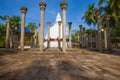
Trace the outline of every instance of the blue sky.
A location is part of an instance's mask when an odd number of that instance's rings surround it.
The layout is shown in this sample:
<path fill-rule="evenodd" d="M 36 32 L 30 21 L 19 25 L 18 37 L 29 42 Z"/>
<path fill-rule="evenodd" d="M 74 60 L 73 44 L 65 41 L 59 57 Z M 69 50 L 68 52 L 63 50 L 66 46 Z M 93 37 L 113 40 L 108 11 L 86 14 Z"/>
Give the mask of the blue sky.
<path fill-rule="evenodd" d="M 89 4 L 95 3 L 96 8 L 97 6 L 97 4 L 99 0 L 0 0 L 0 16 L 2 16 L 7 15 L 11 17 L 15 15 L 17 15 L 21 17 L 21 13 L 20 8 L 22 6 L 26 6 L 28 9 L 26 16 L 26 25 L 30 22 L 35 22 L 37 26 L 38 26 L 38 25 L 40 22 L 40 11 L 39 2 L 41 1 L 45 1 L 47 4 L 45 12 L 45 34 L 47 30 L 47 21 L 50 21 L 51 23 L 51 25 L 53 25 L 55 21 L 56 16 L 58 12 L 59 10 L 61 15 L 62 14 L 61 7 L 60 8 L 60 3 L 61 1 L 65 1 L 68 2 L 66 17 L 67 18 L 67 22 L 71 21 L 73 23 L 72 25 L 72 29 L 76 29 L 77 30 L 79 29 L 78 25 L 82 24 L 83 26 L 87 28 L 88 27 L 89 27 L 88 25 L 84 23 L 84 20 L 81 20 L 81 18 L 83 15 L 85 11 Z"/>

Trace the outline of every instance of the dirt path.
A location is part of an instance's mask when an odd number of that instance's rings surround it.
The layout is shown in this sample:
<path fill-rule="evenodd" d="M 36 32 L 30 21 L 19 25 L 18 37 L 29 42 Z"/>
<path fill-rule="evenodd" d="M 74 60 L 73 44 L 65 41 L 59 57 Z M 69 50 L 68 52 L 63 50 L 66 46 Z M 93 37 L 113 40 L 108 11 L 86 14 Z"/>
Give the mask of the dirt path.
<path fill-rule="evenodd" d="M 118 55 L 103 54 L 91 51 L 83 50 L 77 50 L 79 49 L 73 50 L 68 50 L 68 53 L 64 54 L 65 53 L 61 53 L 55 52 L 58 50 L 53 50 L 51 49 L 47 51 L 50 51 L 43 54 L 41 53 L 36 49 L 32 49 L 27 51 L 22 52 L 18 51 L 12 52 L 13 51 L 9 52 L 9 51 L 5 53 L 4 51 L 0 50 L 0 54 L 3 53 L 4 53 L 4 54 L 0 55 L 0 76 L 0 80 L 120 80 L 120 56 Z"/>

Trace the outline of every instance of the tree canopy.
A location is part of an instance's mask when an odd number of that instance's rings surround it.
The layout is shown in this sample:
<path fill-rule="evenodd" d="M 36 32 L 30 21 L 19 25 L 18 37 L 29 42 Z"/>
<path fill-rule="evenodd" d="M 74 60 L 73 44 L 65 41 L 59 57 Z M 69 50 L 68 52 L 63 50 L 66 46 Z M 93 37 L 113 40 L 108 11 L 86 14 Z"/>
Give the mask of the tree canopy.
<path fill-rule="evenodd" d="M 35 28 L 36 30 L 36 24 L 33 22 L 29 22 L 27 26 L 25 27 L 33 31 Z"/>

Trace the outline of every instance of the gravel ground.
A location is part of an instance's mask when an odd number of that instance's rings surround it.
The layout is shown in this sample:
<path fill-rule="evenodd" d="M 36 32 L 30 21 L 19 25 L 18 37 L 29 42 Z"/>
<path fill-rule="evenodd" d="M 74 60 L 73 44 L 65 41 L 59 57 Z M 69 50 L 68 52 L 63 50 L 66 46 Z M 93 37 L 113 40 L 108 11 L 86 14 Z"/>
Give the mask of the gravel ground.
<path fill-rule="evenodd" d="M 0 80 L 120 80 L 120 51 L 118 50 L 115 52 L 105 52 L 103 53 L 86 50 L 80 49 L 69 49 L 68 48 L 67 53 L 63 53 L 57 49 L 54 49 L 52 48 L 47 50 L 43 53 L 40 53 L 38 49 L 33 49 L 27 50 L 22 52 L 18 50 L 13 50 L 7 49 L 9 50 L 1 49 L 0 50 Z"/>

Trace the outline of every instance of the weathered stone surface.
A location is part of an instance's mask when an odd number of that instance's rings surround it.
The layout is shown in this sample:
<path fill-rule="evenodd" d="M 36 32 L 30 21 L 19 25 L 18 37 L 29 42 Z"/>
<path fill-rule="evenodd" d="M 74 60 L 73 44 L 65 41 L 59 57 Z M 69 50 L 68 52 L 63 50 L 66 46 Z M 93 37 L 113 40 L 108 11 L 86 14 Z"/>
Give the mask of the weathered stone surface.
<path fill-rule="evenodd" d="M 120 58 L 119 53 L 115 53 L 115 56 L 114 53 L 106 54 L 96 52 L 92 51 L 84 50 L 85 53 L 82 53 L 83 50 L 76 49 L 72 50 L 66 50 L 69 52 L 65 54 L 58 50 L 53 48 L 54 49 L 51 49 L 44 52 L 46 53 L 36 53 L 37 50 L 40 50 L 38 49 L 33 49 L 21 52 L 17 51 L 15 51 L 9 50 L 8 51 L 0 49 L 0 80 L 119 80 L 120 78 Z M 116 52 L 118 52 L 117 50 Z M 50 52 L 47 52 L 48 51 Z M 57 51 L 59 52 L 56 52 Z"/>

